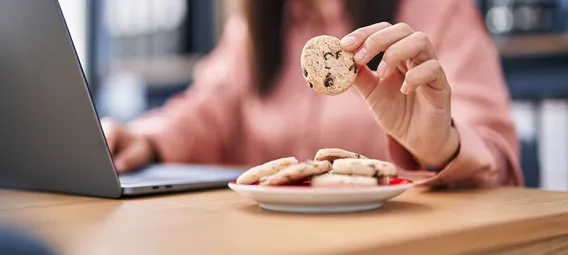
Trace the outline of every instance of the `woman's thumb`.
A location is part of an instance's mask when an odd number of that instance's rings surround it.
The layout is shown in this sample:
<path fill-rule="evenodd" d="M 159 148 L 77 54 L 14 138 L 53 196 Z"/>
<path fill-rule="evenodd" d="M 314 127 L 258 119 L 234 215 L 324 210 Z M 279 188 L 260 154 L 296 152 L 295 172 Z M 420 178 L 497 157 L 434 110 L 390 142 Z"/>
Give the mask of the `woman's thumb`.
<path fill-rule="evenodd" d="M 365 66 L 359 66 L 359 71 L 357 75 L 357 77 L 355 81 L 355 86 L 359 92 L 363 97 L 366 100 L 375 88 L 376 87 L 379 80 L 379 78 L 377 74 L 369 69 L 369 67 Z"/>

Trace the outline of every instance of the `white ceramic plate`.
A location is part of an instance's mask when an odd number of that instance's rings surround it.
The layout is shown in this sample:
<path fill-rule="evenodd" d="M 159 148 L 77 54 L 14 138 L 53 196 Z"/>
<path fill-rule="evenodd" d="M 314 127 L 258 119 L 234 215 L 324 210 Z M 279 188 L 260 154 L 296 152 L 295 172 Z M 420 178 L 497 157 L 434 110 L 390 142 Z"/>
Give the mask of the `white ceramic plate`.
<path fill-rule="evenodd" d="M 386 201 L 399 195 L 414 185 L 410 180 L 396 178 L 391 181 L 391 185 L 385 186 L 353 188 L 355 187 L 335 188 L 314 188 L 307 186 L 292 186 L 270 187 L 254 185 L 240 185 L 233 182 L 229 183 L 229 187 L 242 196 L 253 200 L 257 202 L 261 208 L 273 211 L 301 213 L 339 213 L 363 211 L 380 208 Z"/>

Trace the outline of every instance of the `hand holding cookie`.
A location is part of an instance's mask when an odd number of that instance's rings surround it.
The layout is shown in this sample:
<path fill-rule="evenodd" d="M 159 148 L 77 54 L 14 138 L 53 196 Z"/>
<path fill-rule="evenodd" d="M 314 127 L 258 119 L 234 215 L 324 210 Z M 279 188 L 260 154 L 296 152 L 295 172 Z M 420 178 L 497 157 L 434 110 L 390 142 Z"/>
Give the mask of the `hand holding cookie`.
<path fill-rule="evenodd" d="M 341 41 L 341 46 L 344 51 L 354 53 L 353 58 L 359 69 L 355 83 L 357 89 L 366 101 L 375 118 L 387 133 L 403 145 L 416 157 L 428 165 L 443 167 L 454 157 L 459 149 L 459 138 L 457 131 L 453 128 L 450 108 L 451 90 L 442 67 L 437 59 L 435 50 L 427 35 L 412 28 L 408 24 L 401 23 L 394 25 L 387 23 L 380 23 L 361 28 L 344 37 Z M 369 69 L 366 64 L 382 51 L 384 56 L 376 72 Z"/>

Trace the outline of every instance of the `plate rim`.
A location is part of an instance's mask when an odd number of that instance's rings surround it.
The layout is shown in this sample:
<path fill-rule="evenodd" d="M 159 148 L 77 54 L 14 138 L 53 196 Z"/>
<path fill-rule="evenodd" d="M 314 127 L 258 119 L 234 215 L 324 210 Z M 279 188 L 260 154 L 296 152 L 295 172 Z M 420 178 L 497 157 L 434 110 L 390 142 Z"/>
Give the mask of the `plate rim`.
<path fill-rule="evenodd" d="M 311 188 L 307 187 L 285 186 L 261 186 L 255 185 L 241 184 L 229 183 L 228 185 L 232 190 L 236 191 L 239 189 L 245 191 L 259 192 L 272 193 L 294 193 L 296 194 L 301 193 L 324 194 L 345 194 L 374 192 L 378 192 L 382 191 L 386 192 L 390 191 L 407 190 L 415 186 L 415 183 L 400 184 L 384 186 L 362 187 L 336 188 L 338 187 L 325 187 Z"/>

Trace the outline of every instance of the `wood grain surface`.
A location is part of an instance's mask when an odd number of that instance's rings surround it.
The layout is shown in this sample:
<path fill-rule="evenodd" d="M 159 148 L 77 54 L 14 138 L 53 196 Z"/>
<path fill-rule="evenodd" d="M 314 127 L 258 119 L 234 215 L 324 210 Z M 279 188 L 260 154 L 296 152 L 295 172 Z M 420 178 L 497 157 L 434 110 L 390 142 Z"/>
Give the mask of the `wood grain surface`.
<path fill-rule="evenodd" d="M 434 254 L 483 254 L 489 252 L 518 252 L 502 254 L 527 254 L 512 249 L 521 245 L 534 245 L 568 235 L 568 193 L 515 188 L 505 188 L 486 190 L 431 191 L 416 188 L 385 204 L 383 208 L 374 211 L 348 214 L 312 215 L 277 213 L 262 210 L 252 201 L 243 198 L 229 190 L 218 190 L 116 200 L 27 192 L 0 190 L 0 219 L 19 224 L 42 236 L 63 254 L 299 254 Z"/>

